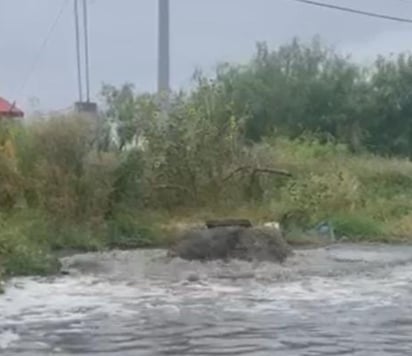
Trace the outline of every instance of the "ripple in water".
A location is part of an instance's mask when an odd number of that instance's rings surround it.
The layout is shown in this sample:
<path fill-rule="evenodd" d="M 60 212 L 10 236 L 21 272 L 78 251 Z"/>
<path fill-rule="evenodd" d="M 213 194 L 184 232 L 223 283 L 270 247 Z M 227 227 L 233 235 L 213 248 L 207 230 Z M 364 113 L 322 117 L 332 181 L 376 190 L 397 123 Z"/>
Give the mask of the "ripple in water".
<path fill-rule="evenodd" d="M 0 298 L 0 353 L 7 355 L 45 355 L 49 354 L 76 355 L 256 355 L 266 356 L 277 355 L 352 355 L 361 356 L 412 355 L 412 322 L 411 265 L 405 264 L 373 278 L 361 274 L 338 277 L 309 277 L 289 282 L 264 282 L 253 279 L 237 280 L 210 279 L 206 282 L 189 284 L 159 279 L 119 280 L 90 275 L 70 276 L 54 280 L 19 279 L 20 286 L 8 288 L 6 296 Z"/>

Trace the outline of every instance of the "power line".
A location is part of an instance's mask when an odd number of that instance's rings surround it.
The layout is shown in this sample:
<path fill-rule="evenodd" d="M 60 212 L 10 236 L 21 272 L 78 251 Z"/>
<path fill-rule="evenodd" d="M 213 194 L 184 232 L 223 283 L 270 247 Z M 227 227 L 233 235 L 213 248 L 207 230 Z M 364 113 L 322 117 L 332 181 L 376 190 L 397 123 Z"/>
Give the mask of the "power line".
<path fill-rule="evenodd" d="M 405 23 L 412 23 L 412 19 L 399 17 L 372 12 L 346 7 L 330 4 L 309 0 L 291 0 L 293 1 L 310 5 L 326 8 L 332 9 L 345 12 L 366 16 L 370 17 L 383 19 L 388 20 Z"/>
<path fill-rule="evenodd" d="M 46 35 L 30 67 L 20 88 L 17 93 L 18 97 L 24 91 L 31 77 L 35 71 L 40 61 L 42 55 L 49 41 L 63 14 L 68 4 L 69 0 L 64 0 L 61 6 Z"/>

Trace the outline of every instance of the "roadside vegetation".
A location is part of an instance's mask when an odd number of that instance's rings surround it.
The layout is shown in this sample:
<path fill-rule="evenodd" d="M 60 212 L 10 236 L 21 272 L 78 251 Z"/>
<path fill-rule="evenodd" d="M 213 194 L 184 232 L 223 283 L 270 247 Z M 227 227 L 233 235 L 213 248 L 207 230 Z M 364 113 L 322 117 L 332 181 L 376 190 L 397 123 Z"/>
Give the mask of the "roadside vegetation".
<path fill-rule="evenodd" d="M 97 120 L 73 115 L 39 119 L 23 124 L 2 122 L 0 126 L 0 273 L 6 276 L 51 273 L 59 268 L 55 251 L 92 251 L 109 248 L 132 248 L 168 244 L 183 224 L 197 223 L 211 217 L 244 217 L 256 222 L 279 221 L 293 240 L 322 221 L 330 221 L 338 235 L 354 241 L 409 241 L 412 236 L 412 57 L 407 54 L 389 58 L 380 58 L 368 68 L 361 67 L 345 57 L 323 46 L 316 38 L 311 44 L 302 44 L 296 41 L 272 51 L 260 43 L 254 58 L 246 65 L 221 65 L 212 79 L 196 72 L 193 91 L 172 93 L 168 120 L 160 114 L 156 98 L 149 94 L 137 94 L 128 83 L 120 88 L 105 85 L 102 91 L 102 116 Z"/>

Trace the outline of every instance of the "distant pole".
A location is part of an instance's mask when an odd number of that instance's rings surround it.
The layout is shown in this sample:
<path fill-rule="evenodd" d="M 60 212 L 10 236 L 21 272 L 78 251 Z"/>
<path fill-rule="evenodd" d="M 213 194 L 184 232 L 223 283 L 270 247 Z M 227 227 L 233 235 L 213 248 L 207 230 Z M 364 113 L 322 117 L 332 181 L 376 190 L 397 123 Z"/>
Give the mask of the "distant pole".
<path fill-rule="evenodd" d="M 169 0 L 158 0 L 158 71 L 158 92 L 161 102 L 161 107 L 163 114 L 167 115 L 169 101 L 170 79 L 170 59 L 169 28 L 170 22 L 169 18 L 170 14 Z"/>
<path fill-rule="evenodd" d="M 79 11 L 78 0 L 74 0 L 74 8 L 75 30 L 75 39 L 76 47 L 77 69 L 78 91 L 79 99 L 78 97 L 79 102 L 83 102 L 83 91 L 82 86 L 83 88 L 82 77 L 81 57 L 80 46 L 80 38 Z"/>
<path fill-rule="evenodd" d="M 83 0 L 83 10 L 84 42 L 84 46 L 85 66 L 85 70 L 86 92 L 86 101 L 90 103 L 90 78 L 89 57 L 89 47 L 88 26 L 88 17 L 87 0 Z"/>

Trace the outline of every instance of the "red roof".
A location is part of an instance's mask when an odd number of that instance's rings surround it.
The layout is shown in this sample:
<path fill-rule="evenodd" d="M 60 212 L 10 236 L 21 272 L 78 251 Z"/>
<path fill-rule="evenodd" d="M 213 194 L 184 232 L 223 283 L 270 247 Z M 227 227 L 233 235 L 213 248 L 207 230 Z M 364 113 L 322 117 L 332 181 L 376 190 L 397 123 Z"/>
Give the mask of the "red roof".
<path fill-rule="evenodd" d="M 8 101 L 1 97 L 0 98 L 0 116 L 17 117 L 22 117 L 24 116 L 24 112 L 18 108 L 13 104 L 9 103 Z"/>

